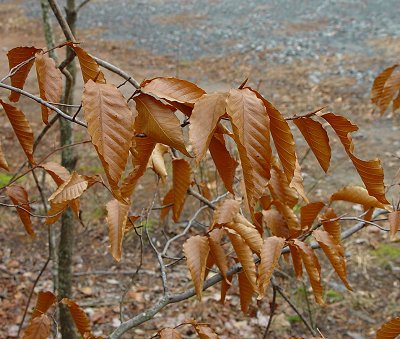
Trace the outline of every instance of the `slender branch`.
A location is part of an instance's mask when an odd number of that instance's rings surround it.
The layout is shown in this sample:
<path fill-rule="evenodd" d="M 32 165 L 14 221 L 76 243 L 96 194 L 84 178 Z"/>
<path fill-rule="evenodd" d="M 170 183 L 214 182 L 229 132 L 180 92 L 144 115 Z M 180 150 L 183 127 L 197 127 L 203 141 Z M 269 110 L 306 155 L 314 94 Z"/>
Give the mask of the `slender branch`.
<path fill-rule="evenodd" d="M 264 339 L 268 338 L 268 334 L 272 321 L 276 308 L 276 285 L 274 284 L 272 284 L 273 294 L 272 298 L 272 302 L 270 304 L 270 313 L 267 326 L 263 336 L 263 339 Z"/>
<path fill-rule="evenodd" d="M 189 188 L 187 192 L 189 194 L 193 196 L 202 202 L 206 205 L 213 210 L 217 209 L 216 208 L 215 205 L 199 193 L 190 188 Z"/>
<path fill-rule="evenodd" d="M 71 29 L 63 15 L 59 6 L 56 0 L 48 0 L 50 6 L 62 30 L 67 40 L 69 40 L 73 42 L 76 42 L 75 38 L 71 30 Z"/>
<path fill-rule="evenodd" d="M 76 11 L 77 12 L 78 12 L 86 5 L 91 1 L 89 0 L 85 0 L 83 1 L 77 6 Z"/>
<path fill-rule="evenodd" d="M 0 202 L 0 206 L 8 207 L 13 208 L 20 209 L 24 211 L 30 215 L 30 216 L 38 218 L 42 218 L 46 219 L 48 218 L 52 218 L 64 212 L 65 211 L 61 211 L 55 214 L 51 215 L 38 215 L 31 212 L 25 208 L 20 205 L 9 204 L 3 203 Z"/>

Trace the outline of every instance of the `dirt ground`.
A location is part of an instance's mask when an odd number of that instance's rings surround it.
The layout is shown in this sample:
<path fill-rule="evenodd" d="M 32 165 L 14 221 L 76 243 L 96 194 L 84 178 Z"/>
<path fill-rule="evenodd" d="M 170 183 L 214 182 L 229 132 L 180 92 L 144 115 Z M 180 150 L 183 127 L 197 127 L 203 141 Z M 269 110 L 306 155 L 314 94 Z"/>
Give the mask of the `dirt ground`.
<path fill-rule="evenodd" d="M 330 55 L 317 59 L 304 57 L 285 63 L 271 62 L 265 67 L 266 50 L 250 54 L 259 61 L 250 63 L 248 54 L 231 52 L 221 57 L 202 55 L 195 59 L 181 60 L 173 56 L 152 53 L 141 47 L 131 48 L 127 41 L 107 40 L 101 36 L 102 29 L 86 28 L 78 31 L 79 39 L 90 52 L 106 60 L 112 61 L 139 80 L 160 75 L 176 76 L 197 82 L 207 91 L 221 90 L 237 86 L 246 78 L 277 106 L 285 116 L 312 111 L 318 107 L 327 106 L 326 110 L 345 115 L 360 126 L 360 130 L 354 136 L 356 153 L 367 160 L 379 156 L 383 163 L 387 186 L 392 183 L 400 166 L 399 116 L 381 118 L 372 114 L 373 108 L 368 100 L 371 83 L 359 81 L 356 74 L 333 72 L 340 63 L 351 69 L 355 64 L 359 72 L 381 69 L 392 64 L 399 52 L 400 40 L 389 36 L 369 41 L 370 47 L 380 52 L 373 56 L 351 53 L 340 56 Z M 384 233 L 372 227 L 367 228 L 345 241 L 349 281 L 355 291 L 350 292 L 345 289 L 321 255 L 326 305 L 324 309 L 315 304 L 307 279 L 295 281 L 291 266 L 283 262 L 277 276 L 278 282 L 307 319 L 314 324 L 326 338 L 373 338 L 376 330 L 383 322 L 400 313 L 400 243 L 390 243 Z M 88 192 L 82 202 L 85 227 L 78 225 L 74 273 L 74 298 L 89 314 L 96 335 L 106 334 L 119 325 L 120 296 L 129 285 L 124 305 L 125 317 L 136 315 L 144 310 L 163 294 L 156 260 L 146 242 L 141 276 L 133 276 L 140 258 L 140 244 L 135 234 L 129 233 L 124 243 L 124 258 L 117 264 L 108 253 L 108 241 L 104 206 L 110 197 L 99 187 Z M 33 283 L 47 257 L 47 229 L 41 219 L 34 220 L 37 239 L 28 239 L 14 211 L 3 208 L 0 218 L 0 338 L 15 338 L 25 305 Z M 149 338 L 158 330 L 167 326 L 176 326 L 189 318 L 208 323 L 223 338 L 262 338 L 268 320 L 271 290 L 265 299 L 252 305 L 249 316 L 241 313 L 237 287 L 232 288 L 224 306 L 219 303 L 219 284 L 206 291 L 202 303 L 193 299 L 168 306 L 148 322 L 131 331 L 124 338 Z M 333 152 L 331 168 L 325 177 L 311 153 L 303 161 L 305 184 L 311 200 L 325 199 L 341 186 L 361 183 L 337 139 L 330 133 Z M 13 47 L 29 45 L 44 46 L 40 20 L 26 16 L 18 1 L 13 2 L 3 1 L 0 5 L 0 25 L 1 39 L 0 76 L 8 72 L 6 52 Z M 278 307 L 269 338 L 310 337 L 300 319 L 284 301 L 278 298 Z M 0 138 L 11 166 L 11 172 L 16 170 L 24 159 L 22 152 L 16 151 L 16 142 L 11 128 L 0 110 L 2 124 Z M 150 218 L 150 231 L 155 241 L 163 241 L 164 230 L 170 235 L 177 233 L 199 203 L 188 199 L 182 221 L 177 225 L 161 225 L 156 212 Z M 88 144 L 78 147 L 78 172 L 86 174 L 96 173 L 101 169 L 93 151 L 88 152 Z M 147 173 L 137 190 L 133 210 L 140 214 L 142 207 L 150 205 L 153 193 L 146 188 L 155 182 L 152 173 Z M 169 269 L 169 278 L 176 290 L 183 290 L 191 286 L 187 270 L 182 262 Z M 26 113 L 36 131 L 41 128 L 40 108 L 23 98 L 20 106 Z M 281 35 L 300 30 L 317 30 L 326 25 L 323 20 L 307 25 L 295 23 L 287 24 Z M 34 299 L 38 290 L 52 290 L 51 264 L 41 278 L 35 290 Z M 217 195 L 214 175 L 204 167 L 196 173 L 209 183 L 213 196 Z M 55 128 L 37 154 L 43 154 L 58 143 L 58 134 Z M 300 160 L 306 154 L 307 148 L 301 136 L 294 129 Z M 39 200 L 31 178 L 25 178 L 22 184 L 29 189 L 31 200 Z M 360 214 L 358 209 L 338 204 L 339 213 Z M 389 200 L 395 202 L 399 200 L 399 191 L 395 186 L 388 194 Z M 34 93 L 39 92 L 31 75 L 25 88 Z M 157 22 L 176 22 L 180 17 L 157 16 Z M 195 337 L 190 327 L 182 327 L 185 338 Z M 106 71 L 106 78 L 118 85 L 122 81 Z M 210 219 L 210 215 L 204 212 L 197 221 L 206 224 Z M 76 128 L 76 140 L 88 138 L 81 129 Z M 1 186 L 7 183 L 9 176 L 2 171 L 0 175 Z M 45 178 L 47 196 L 54 188 L 50 181 Z M 58 28 L 56 32 L 57 41 L 64 41 Z M 125 86 L 124 92 L 129 95 L 132 90 Z M 177 246 L 173 249 L 179 255 L 181 249 Z M 343 223 L 344 229 L 354 224 Z M 79 82 L 77 94 L 83 86 Z M 1 97 L 8 95 L 2 90 Z M 156 204 L 161 205 L 158 196 Z"/>

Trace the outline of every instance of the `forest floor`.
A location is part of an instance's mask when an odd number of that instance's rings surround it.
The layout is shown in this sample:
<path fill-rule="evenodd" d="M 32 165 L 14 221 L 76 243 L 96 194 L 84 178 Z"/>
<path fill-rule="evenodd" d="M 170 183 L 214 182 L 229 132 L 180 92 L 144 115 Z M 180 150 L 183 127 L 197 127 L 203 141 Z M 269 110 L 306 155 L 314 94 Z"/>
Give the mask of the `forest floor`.
<path fill-rule="evenodd" d="M 211 10 L 203 11 L 202 2 L 184 1 L 181 9 L 178 1 L 162 1 L 136 2 L 122 1 L 125 11 L 139 9 L 128 6 L 142 6 L 143 12 L 121 20 L 116 1 L 93 0 L 81 11 L 81 28 L 77 34 L 84 47 L 97 56 L 111 61 L 139 80 L 159 76 L 176 76 L 196 82 L 207 91 L 222 90 L 237 86 L 248 76 L 250 85 L 258 88 L 285 116 L 312 111 L 320 106 L 328 106 L 325 110 L 344 115 L 359 125 L 360 130 L 353 134 L 357 154 L 364 159 L 381 158 L 384 167 L 386 185 L 398 181 L 400 162 L 399 116 L 391 117 L 374 114 L 368 97 L 373 78 L 384 68 L 397 62 L 400 49 L 400 30 L 392 20 L 398 10 L 395 4 L 387 17 L 380 12 L 380 3 L 387 12 L 391 1 L 374 1 L 376 8 L 356 8 L 356 2 L 352 2 L 355 15 L 352 21 L 345 8 L 317 8 L 323 14 L 308 18 L 306 9 L 298 9 L 299 17 L 294 21 L 285 10 L 291 1 L 286 1 L 275 18 L 271 13 L 274 1 L 262 8 L 263 1 L 254 1 L 259 6 L 239 7 L 232 11 L 232 23 L 218 22 Z M 309 321 L 316 325 L 326 338 L 373 338 L 376 330 L 383 322 L 400 313 L 400 243 L 389 243 L 386 234 L 373 227 L 366 228 L 345 241 L 349 281 L 355 291 L 349 292 L 344 288 L 327 264 L 323 264 L 326 308 L 315 305 L 307 278 L 297 282 L 289 265 L 283 262 L 277 279 L 282 288 Z M 108 241 L 104 206 L 110 197 L 100 187 L 92 189 L 82 200 L 85 228 L 78 224 L 74 273 L 74 298 L 90 316 L 95 334 L 106 334 L 119 324 L 120 296 L 129 285 L 124 305 L 125 314 L 131 316 L 143 311 L 163 294 L 156 259 L 146 242 L 141 276 L 133 275 L 140 260 L 140 244 L 136 236 L 130 232 L 124 243 L 124 258 L 117 264 L 108 253 Z M 36 239 L 28 239 L 14 210 L 3 209 L 0 218 L 0 337 L 15 338 L 32 284 L 47 258 L 47 229 L 41 219 L 35 219 Z M 271 291 L 263 301 L 253 303 L 249 316 L 241 313 L 237 288 L 231 288 L 225 306 L 219 303 L 219 284 L 206 291 L 202 302 L 191 300 L 167 306 L 152 320 L 131 331 L 124 338 L 147 338 L 163 327 L 178 325 L 189 318 L 208 323 L 223 338 L 262 338 L 268 320 Z M 345 185 L 361 183 L 338 140 L 330 133 L 333 153 L 331 168 L 326 176 L 320 168 L 297 131 L 293 129 L 304 174 L 305 186 L 311 200 L 327 200 L 332 193 Z M 30 1 L 8 1 L 0 0 L 1 27 L 0 75 L 8 72 L 6 52 L 16 46 L 44 46 L 37 6 Z M 278 298 L 278 307 L 269 338 L 310 337 L 300 319 L 284 301 Z M 22 152 L 17 152 L 15 138 L 1 111 L 1 142 L 13 172 L 24 160 Z M 133 210 L 138 213 L 152 201 L 153 192 L 147 187 L 154 184 L 154 174 L 147 173 L 136 190 Z M 88 174 L 96 173 L 102 169 L 93 152 L 87 152 L 88 144 L 79 147 L 78 173 Z M 192 286 L 184 262 L 170 268 L 169 277 L 174 289 L 181 291 Z M 149 220 L 149 230 L 155 240 L 162 242 L 164 229 L 171 235 L 179 232 L 171 225 L 161 225 L 155 212 Z M 21 107 L 32 122 L 33 130 L 41 130 L 40 107 L 22 98 Z M 204 166 L 195 173 L 209 184 L 213 197 L 217 196 L 215 174 Z M 40 280 L 34 292 L 52 289 L 51 264 Z M 43 155 L 59 143 L 56 127 L 37 153 Z M 189 197 L 179 230 L 199 204 Z M 271 19 L 271 34 L 266 37 L 252 27 Z M 222 7 L 229 1 L 207 1 L 220 15 L 232 9 Z M 32 180 L 28 177 L 22 184 L 29 188 L 31 200 L 39 199 Z M 338 204 L 338 213 L 360 214 L 360 209 Z M 122 22 L 113 32 L 111 22 L 103 18 L 110 4 L 110 17 Z M 395 187 L 388 193 L 389 201 L 399 201 L 399 190 Z M 25 88 L 35 93 L 39 92 L 31 75 Z M 367 26 L 362 10 L 375 12 Z M 2 172 L 0 176 L 0 186 L 5 185 L 11 176 Z M 105 71 L 108 81 L 119 84 L 121 80 Z M 76 127 L 76 140 L 82 140 L 88 136 Z M 197 219 L 203 223 L 209 222 L 210 214 L 206 212 Z M 46 194 L 50 195 L 54 187 L 46 178 Z M 192 331 L 184 326 L 184 338 L 193 337 Z M 56 29 L 57 42 L 63 41 L 61 33 Z M 245 9 L 252 21 L 244 23 Z M 228 25 L 232 31 L 225 32 L 222 25 Z M 125 93 L 130 94 L 133 90 L 124 86 Z M 33 7 L 27 16 L 27 4 Z M 161 196 L 168 188 L 161 187 Z M 179 255 L 180 247 L 172 249 Z M 83 87 L 80 81 L 76 93 Z M 345 229 L 353 224 L 343 223 Z M 161 205 L 158 196 L 155 204 Z"/>

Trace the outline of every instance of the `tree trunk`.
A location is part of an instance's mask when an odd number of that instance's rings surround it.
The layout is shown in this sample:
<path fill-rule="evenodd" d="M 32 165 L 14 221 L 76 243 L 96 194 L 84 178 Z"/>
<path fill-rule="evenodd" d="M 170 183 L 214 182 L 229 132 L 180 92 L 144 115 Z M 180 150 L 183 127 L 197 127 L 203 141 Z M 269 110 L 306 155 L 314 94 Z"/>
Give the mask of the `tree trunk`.
<path fill-rule="evenodd" d="M 58 294 L 59 298 L 71 298 L 72 294 L 72 277 L 74 237 L 74 221 L 71 209 L 69 209 L 61 216 L 61 231 L 60 235 L 58 273 L 59 277 L 59 289 Z M 74 323 L 68 308 L 64 305 L 60 304 L 60 316 L 61 334 L 63 339 L 72 339 L 76 338 L 75 327 Z M 75 62 L 73 61 L 68 65 L 66 75 L 67 75 L 64 96 L 64 102 L 71 105 L 73 102 L 76 72 Z M 60 119 L 60 140 L 61 146 L 67 145 L 73 143 L 73 132 L 71 123 L 64 119 Z M 61 164 L 70 171 L 75 170 L 76 158 L 73 147 L 63 149 L 61 156 Z M 66 8 L 67 21 L 73 33 L 75 33 L 76 15 L 75 0 L 68 0 Z M 71 53 L 71 49 L 67 49 L 67 57 Z M 67 113 L 71 114 L 73 110 L 69 109 Z"/>

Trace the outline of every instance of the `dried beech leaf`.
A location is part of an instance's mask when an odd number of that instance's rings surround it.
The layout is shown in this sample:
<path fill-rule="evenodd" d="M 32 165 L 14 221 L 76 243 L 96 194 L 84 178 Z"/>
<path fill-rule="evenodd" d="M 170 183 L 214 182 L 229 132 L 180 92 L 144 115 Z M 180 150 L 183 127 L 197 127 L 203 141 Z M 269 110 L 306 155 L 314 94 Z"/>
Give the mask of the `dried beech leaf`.
<path fill-rule="evenodd" d="M 228 264 L 227 258 L 224 250 L 219 241 L 218 241 L 211 236 L 208 238 L 210 250 L 210 255 L 212 256 L 213 260 L 218 267 L 222 275 L 227 282 L 228 282 L 227 278 Z M 216 229 L 212 232 L 217 231 Z"/>
<path fill-rule="evenodd" d="M 2 168 L 7 171 L 9 171 L 9 169 L 7 161 L 5 157 L 4 152 L 2 148 L 1 141 L 0 144 L 0 168 Z"/>
<path fill-rule="evenodd" d="M 61 204 L 72 200 L 80 197 L 83 193 L 88 187 L 88 181 L 83 177 L 75 172 L 73 172 L 69 178 L 59 186 L 57 190 L 47 199 L 54 204 Z"/>
<path fill-rule="evenodd" d="M 167 100 L 193 106 L 197 102 L 206 92 L 200 88 L 196 85 L 188 81 L 170 77 L 158 77 L 149 80 L 145 80 L 141 85 L 143 93 L 147 93 L 155 95 L 160 98 Z"/>
<path fill-rule="evenodd" d="M 216 206 L 213 217 L 213 224 L 222 225 L 227 223 L 232 222 L 236 214 L 239 213 L 241 202 L 233 199 L 226 199 L 222 201 Z"/>
<path fill-rule="evenodd" d="M 217 170 L 224 184 L 226 189 L 231 193 L 233 193 L 233 187 L 232 187 L 234 179 L 235 171 L 238 164 L 235 159 L 233 159 L 226 147 L 224 139 L 222 135 L 218 135 L 214 134 L 209 145 L 209 150 L 212 158 L 215 164 Z"/>
<path fill-rule="evenodd" d="M 44 222 L 48 225 L 54 224 L 57 220 L 58 221 L 61 216 L 62 212 L 67 209 L 69 202 L 65 202 L 58 204 L 56 204 L 52 202 L 50 202 L 50 208 L 48 211 L 48 215 L 47 213 L 48 218 L 46 218 L 46 222 Z"/>
<path fill-rule="evenodd" d="M 182 159 L 175 159 L 172 161 L 173 173 L 173 186 L 174 198 L 173 215 L 173 219 L 176 223 L 178 221 L 183 208 L 184 203 L 186 198 L 187 192 L 190 186 L 191 180 L 191 169 L 189 164 L 186 160 Z"/>
<path fill-rule="evenodd" d="M 219 120 L 225 113 L 227 93 L 215 93 L 211 94 L 204 94 L 195 104 L 190 118 L 189 135 L 193 148 L 194 153 L 198 162 L 203 158 L 208 148 Z"/>
<path fill-rule="evenodd" d="M 9 65 L 10 70 L 25 61 L 35 56 L 36 53 L 41 50 L 34 47 L 17 47 L 10 50 L 7 54 Z M 36 60 L 32 59 L 18 70 L 15 74 L 10 77 L 11 81 L 11 85 L 20 89 L 23 89 L 26 79 L 35 61 Z M 22 94 L 12 91 L 9 96 L 9 100 L 13 102 L 17 102 Z"/>
<path fill-rule="evenodd" d="M 76 46 L 72 46 L 79 60 L 79 61 L 84 82 L 85 83 L 91 80 L 97 83 L 105 84 L 106 82 L 104 75 L 100 69 L 99 65 L 97 63 L 85 50 L 80 47 Z"/>
<path fill-rule="evenodd" d="M 73 319 L 76 326 L 80 334 L 84 337 L 86 333 L 91 333 L 91 327 L 89 319 L 85 312 L 73 301 L 67 298 L 63 298 L 60 302 L 68 307 Z"/>
<path fill-rule="evenodd" d="M 396 72 L 391 74 L 391 75 L 386 82 L 385 85 L 384 89 L 382 91 L 380 99 L 378 104 L 380 109 L 381 115 L 386 111 L 394 97 L 400 89 L 400 72 Z"/>
<path fill-rule="evenodd" d="M 301 226 L 297 217 L 293 210 L 288 206 L 284 204 L 279 201 L 273 201 L 274 206 L 276 207 L 278 211 L 284 218 L 290 231 L 290 236 L 295 236 L 299 234 L 301 230 Z"/>
<path fill-rule="evenodd" d="M 194 284 L 196 293 L 199 300 L 201 300 L 203 285 L 204 278 L 206 266 L 207 257 L 209 252 L 209 246 L 208 237 L 196 235 L 189 238 L 187 240 L 183 245 L 183 250 L 187 260 L 187 264 Z"/>
<path fill-rule="evenodd" d="M 194 324 L 194 326 L 198 335 L 200 339 L 219 339 L 219 337 L 210 327 L 206 325 Z"/>
<path fill-rule="evenodd" d="M 368 208 L 373 207 L 380 208 L 384 209 L 385 207 L 382 203 L 378 201 L 375 197 L 371 196 L 365 188 L 357 186 L 347 186 L 332 194 L 330 200 L 333 201 L 341 200 L 363 205 L 363 206 Z"/>
<path fill-rule="evenodd" d="M 271 209 L 270 210 L 266 210 L 262 211 L 263 217 L 263 219 L 266 225 L 270 230 L 272 234 L 272 235 L 286 239 L 290 238 L 290 231 L 288 227 L 287 223 L 285 219 L 277 210 Z"/>
<path fill-rule="evenodd" d="M 145 172 L 147 168 L 148 163 L 156 143 L 152 138 L 148 137 L 135 137 L 135 148 L 131 150 L 133 157 L 132 161 L 133 165 L 133 169 L 123 181 L 121 187 L 121 195 L 125 198 L 129 198 L 132 194 L 135 188 L 140 177 L 142 177 Z"/>
<path fill-rule="evenodd" d="M 376 339 L 393 339 L 397 338 L 398 335 L 400 335 L 400 317 L 397 317 L 390 320 L 381 326 L 378 330 L 376 334 Z"/>
<path fill-rule="evenodd" d="M 396 211 L 390 212 L 388 215 L 389 225 L 390 223 L 390 230 L 389 235 L 391 240 L 395 240 L 396 236 L 396 234 L 400 229 L 400 211 L 398 210 Z"/>
<path fill-rule="evenodd" d="M 252 287 L 253 292 L 258 293 L 258 288 L 256 282 L 256 266 L 254 261 L 252 252 L 250 248 L 242 238 L 236 234 L 228 233 L 230 239 L 239 261 L 243 267 L 243 271 Z"/>
<path fill-rule="evenodd" d="M 173 109 L 165 104 L 149 95 L 142 94 L 134 98 L 138 114 L 135 124 L 136 132 L 143 133 L 152 138 L 157 142 L 167 145 L 178 150 L 187 156 L 190 156 L 185 147 L 181 125 L 179 120 L 174 113 Z"/>
<path fill-rule="evenodd" d="M 254 288 L 248 278 L 245 272 L 240 272 L 238 275 L 239 288 L 241 309 L 243 313 L 247 314 L 250 305 L 254 294 Z"/>
<path fill-rule="evenodd" d="M 271 170 L 271 179 L 268 185 L 268 187 L 274 200 L 279 200 L 287 205 L 291 208 L 297 204 L 298 200 L 297 192 L 292 188 L 290 188 L 288 183 L 287 178 L 283 171 L 280 170 L 277 166 L 273 166 Z"/>
<path fill-rule="evenodd" d="M 341 116 L 331 113 L 327 113 L 322 116 L 332 127 L 339 138 L 352 162 L 360 176 L 370 195 L 374 197 L 383 204 L 389 204 L 385 196 L 384 177 L 384 173 L 379 159 L 364 161 L 358 158 L 353 154 L 354 150 L 354 147 L 350 133 L 358 130 L 358 127 L 345 118 Z"/>
<path fill-rule="evenodd" d="M 281 255 L 282 248 L 283 248 L 285 243 L 285 239 L 276 237 L 269 237 L 265 239 L 261 249 L 261 260 L 259 266 L 258 278 L 257 282 L 259 289 L 259 295 L 258 299 L 262 299 L 264 297 L 266 289 L 270 281 L 270 279 L 275 268 L 278 264 L 278 261 Z"/>
<path fill-rule="evenodd" d="M 222 248 L 218 248 L 215 250 L 219 252 L 217 253 L 221 258 L 221 253 L 225 254 L 224 253 L 224 252 L 221 245 L 220 246 L 221 240 L 225 232 L 222 228 L 216 228 L 207 234 L 210 236 L 208 237 L 213 239 L 213 244 L 217 244 Z M 210 250 L 207 259 L 205 277 L 206 280 L 211 268 L 216 264 L 215 259 L 215 255 L 212 254 L 211 242 L 209 241 Z M 223 271 L 225 266 L 223 263 L 222 266 L 221 264 Z M 219 264 L 223 262 L 221 261 Z M 227 258 L 224 259 L 227 260 Z"/>
<path fill-rule="evenodd" d="M 9 197 L 12 201 L 14 205 L 18 205 L 22 208 L 16 207 L 16 210 L 24 226 L 27 233 L 32 236 L 36 236 L 33 230 L 29 212 L 31 212 L 31 208 L 29 202 L 28 195 L 24 187 L 14 184 L 7 187 L 6 192 Z"/>
<path fill-rule="evenodd" d="M 228 279 L 228 281 L 222 280 L 221 283 L 220 299 L 220 303 L 223 304 L 225 303 L 226 296 L 228 291 L 231 287 L 232 285 L 233 275 L 231 275 L 227 277 Z"/>
<path fill-rule="evenodd" d="M 344 254 L 342 249 L 340 245 L 336 244 L 334 239 L 328 232 L 321 230 L 313 230 L 313 235 L 329 260 L 338 275 L 343 282 L 346 287 L 350 290 L 352 290 L 347 280 L 346 273 L 346 263 Z"/>
<path fill-rule="evenodd" d="M 53 179 L 57 185 L 58 186 L 59 186 L 70 178 L 70 174 L 68 170 L 64 167 L 57 163 L 53 162 L 46 162 L 48 163 L 41 164 L 40 167 L 41 167 L 46 170 L 46 171 Z"/>
<path fill-rule="evenodd" d="M 301 171 L 301 167 L 297 160 L 296 159 L 295 165 L 295 169 L 293 177 L 291 182 L 288 187 L 295 189 L 299 195 L 303 198 L 306 203 L 310 203 L 306 195 L 304 188 L 303 180 Z"/>
<path fill-rule="evenodd" d="M 250 209 L 252 209 L 255 204 L 263 194 L 270 178 L 270 170 L 272 151 L 270 146 L 269 127 L 269 119 L 263 102 L 258 98 L 256 94 L 249 89 L 247 88 L 241 90 L 231 89 L 227 101 L 226 110 L 231 119 L 234 133 L 234 139 L 237 145 L 241 162 L 247 197 Z"/>
<path fill-rule="evenodd" d="M 301 207 L 300 212 L 301 218 L 301 225 L 302 229 L 309 228 L 313 223 L 315 219 L 325 205 L 323 202 L 313 202 Z"/>
<path fill-rule="evenodd" d="M 307 244 L 299 240 L 295 239 L 293 243 L 298 249 L 300 254 L 306 270 L 308 274 L 310 281 L 314 294 L 316 302 L 321 305 L 325 305 L 322 297 L 323 293 L 321 282 L 321 268 L 317 257 L 311 247 Z"/>
<path fill-rule="evenodd" d="M 164 328 L 164 329 L 160 331 L 159 336 L 160 334 L 160 339 L 182 339 L 182 336 L 178 330 L 173 328 Z"/>
<path fill-rule="evenodd" d="M 165 183 L 166 178 L 168 174 L 164 160 L 164 154 L 168 152 L 168 147 L 162 144 L 158 143 L 155 147 L 152 153 L 148 164 L 160 178 L 163 183 Z"/>
<path fill-rule="evenodd" d="M 33 149 L 34 137 L 33 132 L 28 121 L 25 116 L 23 112 L 19 110 L 15 107 L 4 102 L 0 99 L 0 103 L 3 107 L 6 113 L 14 131 L 30 163 L 34 164 L 33 155 Z"/>
<path fill-rule="evenodd" d="M 174 204 L 174 192 L 172 187 L 166 194 L 163 199 L 162 201 L 162 205 L 164 206 L 168 206 L 168 205 Z M 172 208 L 172 206 L 169 206 L 170 207 L 165 207 L 162 209 L 161 210 L 160 215 L 160 219 L 163 221 L 168 214 L 169 212 Z"/>
<path fill-rule="evenodd" d="M 299 249 L 295 246 L 293 244 L 289 243 L 289 248 L 292 259 L 295 275 L 297 279 L 301 279 L 301 278 L 303 274 L 303 268 L 301 256 Z"/>
<path fill-rule="evenodd" d="M 127 221 L 130 204 L 126 204 L 114 199 L 110 201 L 106 204 L 107 214 L 107 221 L 109 229 L 110 252 L 116 261 L 120 261 L 122 253 L 122 243 Z"/>
<path fill-rule="evenodd" d="M 328 134 L 322 126 L 322 124 L 310 118 L 306 117 L 301 117 L 292 121 L 297 126 L 316 157 L 323 170 L 327 172 L 330 164 L 331 154 L 331 147 L 330 149 Z"/>
<path fill-rule="evenodd" d="M 49 337 L 51 328 L 51 323 L 50 319 L 46 314 L 42 314 L 42 315 L 36 317 L 36 318 L 32 319 L 30 323 L 24 332 L 22 339 L 46 339 Z"/>
<path fill-rule="evenodd" d="M 55 295 L 52 292 L 48 291 L 44 292 L 40 291 L 38 294 L 37 301 L 34 309 L 32 313 L 32 319 L 36 318 L 42 314 L 46 313 L 49 308 L 55 303 L 57 299 Z"/>
<path fill-rule="evenodd" d="M 331 235 L 334 240 L 336 244 L 340 245 L 340 247 L 342 247 L 341 236 L 341 227 L 339 222 L 337 219 L 338 217 L 334 211 L 333 208 L 328 208 L 325 213 L 321 217 L 322 221 L 321 222 L 325 231 L 326 231 Z"/>
<path fill-rule="evenodd" d="M 246 226 L 246 225 L 239 223 L 229 222 L 224 226 L 230 229 L 235 231 L 236 233 L 240 235 L 245 242 L 251 249 L 251 250 L 259 255 L 263 242 L 262 238 L 259 232 L 255 228 Z"/>
<path fill-rule="evenodd" d="M 391 75 L 395 68 L 399 67 L 396 63 L 395 65 L 389 67 L 384 70 L 375 78 L 371 91 L 371 99 L 372 103 L 377 104 L 379 103 L 382 93 L 383 90 L 386 82 Z"/>
<path fill-rule="evenodd" d="M 91 79 L 84 86 L 82 101 L 84 110 L 84 115 L 88 125 L 88 132 L 99 156 L 111 187 L 116 187 L 125 169 L 132 141 L 134 119 L 137 113 L 131 111 L 128 106 L 125 99 L 119 90 L 114 85 L 94 83 Z"/>
<path fill-rule="evenodd" d="M 50 58 L 47 54 L 37 53 L 36 56 L 35 61 L 37 76 L 39 87 L 40 96 L 44 101 L 59 103 L 61 98 L 63 84 L 62 81 L 62 74 L 60 70 L 56 67 L 54 59 Z M 45 124 L 48 124 L 48 117 L 51 110 L 45 106 L 41 104 L 42 114 L 42 119 Z"/>

